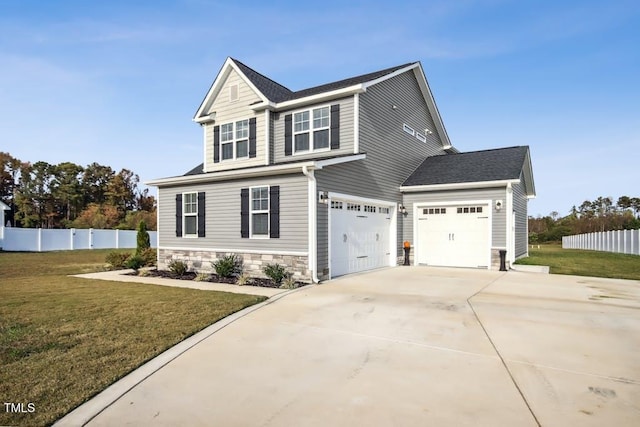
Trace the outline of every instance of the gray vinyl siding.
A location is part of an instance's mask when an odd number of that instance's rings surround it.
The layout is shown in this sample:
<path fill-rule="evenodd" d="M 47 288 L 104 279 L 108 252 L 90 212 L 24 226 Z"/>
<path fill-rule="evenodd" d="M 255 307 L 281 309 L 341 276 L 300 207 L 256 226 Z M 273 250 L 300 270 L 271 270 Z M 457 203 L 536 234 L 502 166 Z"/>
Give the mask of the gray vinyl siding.
<path fill-rule="evenodd" d="M 413 209 L 415 204 L 423 203 L 442 202 L 481 200 L 492 200 L 492 240 L 491 246 L 494 248 L 502 248 L 506 247 L 506 208 L 498 212 L 493 208 L 495 204 L 495 200 L 502 200 L 504 204 L 506 197 L 506 187 L 501 188 L 494 188 L 467 190 L 439 191 L 416 193 L 405 193 L 403 203 L 407 210 L 407 215 L 404 217 L 402 234 L 403 240 L 408 240 L 413 245 L 415 245 L 413 231 Z"/>
<path fill-rule="evenodd" d="M 440 140 L 436 134 L 433 120 L 424 101 L 414 74 L 410 71 L 369 87 L 366 92 L 359 95 L 360 112 L 359 117 L 359 151 L 366 154 L 366 159 L 328 167 L 315 172 L 319 191 L 329 191 L 399 203 L 403 198 L 398 189 L 404 181 L 427 156 L 444 154 Z M 318 205 L 318 272 L 328 267 L 328 205 Z M 409 125 L 417 131 L 425 134 L 425 128 L 432 130 L 433 134 L 427 136 L 427 142 L 423 143 L 403 131 L 403 122 Z M 397 255 L 402 255 L 402 230 L 404 219 L 399 216 L 397 223 Z M 392 109 L 393 104 L 398 108 Z"/>
<path fill-rule="evenodd" d="M 525 193 L 522 174 L 520 178 L 520 183 L 513 185 L 513 208 L 515 212 L 515 225 L 514 223 L 515 239 L 515 257 L 517 258 L 526 255 L 528 242 L 527 227 L 528 215 L 527 210 L 528 200 Z"/>
<path fill-rule="evenodd" d="M 161 247 L 218 249 L 260 250 L 291 252 L 308 252 L 308 199 L 307 195 L 308 181 L 304 174 L 295 175 L 280 175 L 258 179 L 248 179 L 228 181 L 205 184 L 165 187 L 159 188 L 159 239 Z M 280 238 L 263 239 L 240 238 L 240 202 L 240 189 L 259 185 L 280 185 Z M 206 238 L 191 238 L 175 237 L 175 195 L 179 193 L 205 191 L 206 215 Z"/>
<path fill-rule="evenodd" d="M 288 162 L 293 161 L 327 157 L 332 156 L 348 154 L 352 154 L 354 150 L 354 104 L 353 97 L 349 97 L 338 100 L 333 100 L 301 108 L 297 108 L 289 111 L 282 111 L 273 115 L 277 117 L 273 122 L 274 148 L 272 163 Z M 284 123 L 286 115 L 297 112 L 325 106 L 330 106 L 336 104 L 340 104 L 340 148 L 328 151 L 314 152 L 302 154 L 294 154 L 290 156 L 285 156 L 285 152 Z"/>

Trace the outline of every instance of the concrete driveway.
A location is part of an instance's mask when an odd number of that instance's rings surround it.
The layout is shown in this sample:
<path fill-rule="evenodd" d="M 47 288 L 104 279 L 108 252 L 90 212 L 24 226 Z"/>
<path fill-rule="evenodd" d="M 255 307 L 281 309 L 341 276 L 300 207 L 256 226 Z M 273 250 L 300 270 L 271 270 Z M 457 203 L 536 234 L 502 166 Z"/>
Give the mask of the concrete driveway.
<path fill-rule="evenodd" d="M 204 340 L 138 384 L 93 419 L 89 426 L 138 425 L 171 426 L 312 426 L 397 425 L 572 426 L 640 426 L 640 282 L 514 272 L 505 273 L 473 270 L 418 267 L 398 267 L 347 277 L 292 293 L 239 319 Z"/>

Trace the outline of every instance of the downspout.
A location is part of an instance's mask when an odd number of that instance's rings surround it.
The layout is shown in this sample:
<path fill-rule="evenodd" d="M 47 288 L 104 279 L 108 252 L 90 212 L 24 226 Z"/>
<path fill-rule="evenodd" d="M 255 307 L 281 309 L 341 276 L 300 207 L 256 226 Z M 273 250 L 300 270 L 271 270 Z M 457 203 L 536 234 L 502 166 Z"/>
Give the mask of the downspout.
<path fill-rule="evenodd" d="M 314 170 L 305 165 L 301 168 L 303 173 L 308 179 L 308 259 L 308 263 L 311 274 L 311 279 L 313 283 L 319 283 L 319 280 L 317 276 L 317 258 L 316 253 L 317 243 L 317 212 L 316 195 L 317 183 L 314 174 Z"/>
<path fill-rule="evenodd" d="M 511 266 L 515 260 L 515 241 L 513 217 L 513 191 L 512 184 L 509 182 L 506 189 L 506 211 L 507 241 L 507 260 L 509 263 L 509 269 L 511 269 Z"/>

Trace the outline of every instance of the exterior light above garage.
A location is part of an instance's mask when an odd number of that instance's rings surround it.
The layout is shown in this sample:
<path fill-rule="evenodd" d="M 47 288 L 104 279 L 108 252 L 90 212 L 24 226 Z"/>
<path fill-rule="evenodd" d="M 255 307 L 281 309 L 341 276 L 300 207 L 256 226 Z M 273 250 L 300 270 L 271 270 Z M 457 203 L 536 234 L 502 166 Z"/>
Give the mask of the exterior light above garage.
<path fill-rule="evenodd" d="M 497 200 L 496 199 L 495 206 L 496 211 L 500 211 L 502 209 L 503 201 L 501 200 Z"/>
<path fill-rule="evenodd" d="M 408 213 L 407 212 L 406 207 L 402 204 L 400 203 L 398 206 L 398 212 L 404 215 Z"/>

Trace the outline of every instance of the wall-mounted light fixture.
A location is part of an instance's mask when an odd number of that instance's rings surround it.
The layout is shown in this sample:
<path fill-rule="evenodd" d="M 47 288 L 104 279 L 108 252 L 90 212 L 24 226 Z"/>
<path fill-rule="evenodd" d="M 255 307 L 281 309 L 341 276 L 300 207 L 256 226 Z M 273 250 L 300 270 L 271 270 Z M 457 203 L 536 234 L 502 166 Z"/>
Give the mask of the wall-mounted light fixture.
<path fill-rule="evenodd" d="M 433 134 L 433 133 L 430 129 L 426 128 L 425 129 L 425 133 L 429 135 Z"/>
<path fill-rule="evenodd" d="M 392 106 L 393 111 L 394 110 L 398 109 L 397 108 L 397 107 L 394 103 Z"/>
<path fill-rule="evenodd" d="M 398 206 L 398 212 L 403 215 L 407 214 L 407 212 L 406 207 L 402 204 L 400 203 Z"/>
<path fill-rule="evenodd" d="M 496 211 L 500 211 L 501 210 L 503 205 L 503 201 L 501 200 L 496 200 L 495 203 L 495 209 Z"/>
<path fill-rule="evenodd" d="M 329 199 L 328 192 L 324 191 L 319 191 L 318 194 L 318 199 L 319 203 L 326 204 L 327 204 Z"/>

